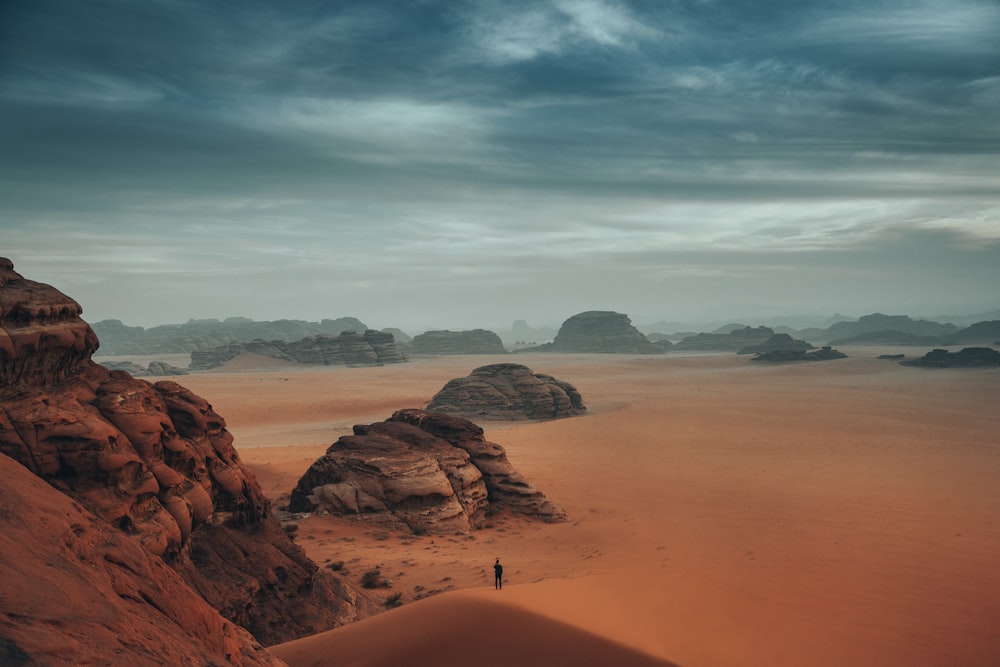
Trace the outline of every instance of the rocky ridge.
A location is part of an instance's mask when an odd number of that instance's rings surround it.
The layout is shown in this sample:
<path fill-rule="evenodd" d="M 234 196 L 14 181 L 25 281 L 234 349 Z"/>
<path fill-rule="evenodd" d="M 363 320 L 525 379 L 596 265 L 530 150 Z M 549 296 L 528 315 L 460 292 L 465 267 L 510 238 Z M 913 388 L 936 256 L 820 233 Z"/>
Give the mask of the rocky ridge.
<path fill-rule="evenodd" d="M 225 345 L 256 340 L 278 340 L 289 342 L 316 335 L 328 335 L 335 336 L 345 331 L 363 332 L 369 328 L 354 317 L 348 317 L 310 322 L 298 320 L 256 321 L 243 317 L 232 317 L 224 320 L 210 319 L 194 319 L 182 324 L 168 324 L 148 328 L 126 325 L 119 320 L 104 320 L 91 324 L 102 343 L 101 355 L 141 355 L 187 353 L 195 350 L 208 349 Z"/>
<path fill-rule="evenodd" d="M 485 439 L 483 429 L 474 423 L 458 417 L 416 409 L 396 411 L 387 421 L 355 426 L 353 435 L 344 436 L 330 446 L 325 455 L 311 465 L 292 492 L 289 511 L 327 513 L 387 528 L 439 534 L 463 533 L 484 526 L 489 513 L 506 509 L 552 522 L 566 520 L 566 514 L 530 484 L 510 464 L 502 447 Z"/>
<path fill-rule="evenodd" d="M 235 342 L 209 349 L 191 351 L 190 370 L 209 370 L 223 365 L 247 351 L 264 356 L 291 362 L 309 364 L 361 366 L 377 366 L 389 363 L 403 363 L 407 358 L 396 345 L 392 334 L 368 329 L 363 335 L 352 331 L 344 332 L 335 337 L 327 335 L 310 336 L 293 342 L 255 340 L 245 343 Z"/>
<path fill-rule="evenodd" d="M 512 420 L 546 420 L 585 414 L 586 410 L 581 395 L 573 385 L 548 375 L 536 373 L 526 366 L 512 363 L 501 363 L 476 368 L 468 376 L 450 380 L 431 400 L 427 406 L 427 410 L 473 419 Z"/>
<path fill-rule="evenodd" d="M 0 259 L 0 451 L 100 518 L 150 556 L 165 563 L 226 618 L 246 628 L 263 644 L 276 643 L 332 627 L 356 617 L 353 594 L 327 571 L 321 571 L 282 530 L 251 470 L 241 462 L 223 418 L 204 400 L 173 381 L 146 382 L 121 371 L 111 371 L 91 360 L 99 342 L 77 303 L 49 285 L 22 278 L 8 259 Z"/>

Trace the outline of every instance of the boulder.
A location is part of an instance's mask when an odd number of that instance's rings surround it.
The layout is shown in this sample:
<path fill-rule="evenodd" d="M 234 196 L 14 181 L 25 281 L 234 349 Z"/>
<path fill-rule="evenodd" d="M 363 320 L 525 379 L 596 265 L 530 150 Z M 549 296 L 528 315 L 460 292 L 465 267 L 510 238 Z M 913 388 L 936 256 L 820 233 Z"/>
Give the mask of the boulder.
<path fill-rule="evenodd" d="M 224 420 L 207 401 L 173 381 L 163 380 L 152 384 L 122 371 L 112 371 L 91 360 L 99 341 L 82 317 L 81 307 L 53 287 L 22 278 L 9 260 L 0 259 L 0 442 L 0 451 L 107 523 L 148 554 L 173 568 L 193 589 L 231 621 L 243 626 L 268 645 L 333 627 L 357 616 L 351 595 L 325 570 L 321 571 L 283 531 L 251 470 L 242 463 Z"/>
<path fill-rule="evenodd" d="M 471 421 L 439 413 L 415 409 L 399 410 L 384 422 L 355 426 L 353 435 L 344 436 L 330 446 L 325 455 L 311 465 L 292 492 L 289 508 L 291 512 L 316 512 L 332 514 L 382 527 L 440 534 L 463 533 L 485 525 L 488 514 L 505 509 L 553 522 L 566 520 L 566 514 L 526 481 L 510 464 L 502 447 L 485 439 L 483 429 Z"/>
<path fill-rule="evenodd" d="M 500 337 L 494 332 L 482 329 L 455 332 L 446 330 L 428 331 L 413 337 L 409 345 L 409 349 L 413 355 L 446 355 L 469 354 L 508 354 Z"/>
<path fill-rule="evenodd" d="M 521 349 L 518 353 L 525 352 L 607 353 L 614 354 L 661 354 L 666 351 L 666 347 L 652 343 L 632 325 L 628 315 L 611 311 L 587 311 L 573 316 L 564 321 L 552 343 Z"/>
<path fill-rule="evenodd" d="M 580 394 L 573 385 L 548 375 L 535 373 L 526 366 L 512 363 L 501 363 L 476 368 L 468 376 L 451 380 L 435 395 L 427 406 L 427 410 L 474 419 L 503 420 L 547 420 L 584 414 L 586 410 Z"/>

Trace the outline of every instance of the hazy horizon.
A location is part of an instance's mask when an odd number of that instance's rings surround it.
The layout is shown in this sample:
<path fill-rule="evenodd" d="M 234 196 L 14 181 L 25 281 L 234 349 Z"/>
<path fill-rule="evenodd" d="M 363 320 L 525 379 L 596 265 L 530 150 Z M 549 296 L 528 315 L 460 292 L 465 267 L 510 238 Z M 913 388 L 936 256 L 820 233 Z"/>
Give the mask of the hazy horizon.
<path fill-rule="evenodd" d="M 224 3 L 184 0 L 84 3 L 62 0 L 11 0 L 0 5 L 0 248 L 25 277 L 53 285 L 82 304 L 87 321 L 113 319 L 144 327 L 208 318 L 321 320 L 352 316 L 376 328 L 493 328 L 524 318 L 533 328 L 556 326 L 578 311 L 615 310 L 639 325 L 661 320 L 703 322 L 794 316 L 905 314 L 916 318 L 997 310 L 1000 281 L 1000 5 L 989 0 L 747 3 L 720 0 L 397 3 L 382 2 Z"/>

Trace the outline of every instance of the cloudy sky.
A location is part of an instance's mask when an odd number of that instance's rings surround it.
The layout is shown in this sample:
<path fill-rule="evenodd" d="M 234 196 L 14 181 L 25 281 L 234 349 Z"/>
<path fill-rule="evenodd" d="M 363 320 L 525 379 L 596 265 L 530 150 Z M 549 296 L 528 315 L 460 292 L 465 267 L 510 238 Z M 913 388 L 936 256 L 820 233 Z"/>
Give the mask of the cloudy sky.
<path fill-rule="evenodd" d="M 417 1 L 5 0 L 0 3 L 0 250 L 24 276 L 54 285 L 82 303 L 88 321 L 114 318 L 144 326 L 208 317 L 323 319 L 352 315 L 377 328 L 504 328 L 515 319 L 553 325 L 584 309 L 618 310 L 636 322 L 760 316 L 789 313 L 928 315 L 1000 308 L 1000 4 L 994 0 L 653 0 Z"/>

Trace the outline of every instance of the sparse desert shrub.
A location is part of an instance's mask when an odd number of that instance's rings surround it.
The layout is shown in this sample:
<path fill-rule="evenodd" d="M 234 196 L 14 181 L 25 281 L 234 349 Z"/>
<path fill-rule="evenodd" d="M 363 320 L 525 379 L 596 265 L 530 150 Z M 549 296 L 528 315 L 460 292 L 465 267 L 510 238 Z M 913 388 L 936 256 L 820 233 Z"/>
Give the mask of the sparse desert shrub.
<path fill-rule="evenodd" d="M 362 575 L 361 584 L 363 588 L 370 589 L 376 588 L 379 584 L 381 577 L 380 569 L 374 569 L 366 572 Z"/>
<path fill-rule="evenodd" d="M 427 529 L 423 526 L 417 525 L 412 527 L 412 535 L 422 536 L 427 534 Z"/>
<path fill-rule="evenodd" d="M 394 593 L 394 594 L 387 596 L 383 601 L 384 606 L 388 609 L 394 608 L 400 606 L 402 603 L 402 593 Z"/>
<path fill-rule="evenodd" d="M 344 561 L 336 561 L 328 564 L 327 567 L 334 571 L 339 571 L 343 570 L 344 566 Z"/>

